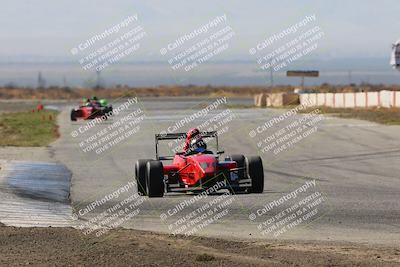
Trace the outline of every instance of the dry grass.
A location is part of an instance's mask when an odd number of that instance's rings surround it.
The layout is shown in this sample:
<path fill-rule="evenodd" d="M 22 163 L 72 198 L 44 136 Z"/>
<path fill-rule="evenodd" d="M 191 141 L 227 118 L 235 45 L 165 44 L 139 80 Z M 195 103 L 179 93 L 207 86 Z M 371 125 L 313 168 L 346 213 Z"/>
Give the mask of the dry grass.
<path fill-rule="evenodd" d="M 17 88 L 12 89 L 6 88 L 0 88 L 0 99 L 41 99 L 73 99 L 86 98 L 95 95 L 100 98 L 109 98 L 114 99 L 124 97 L 130 97 L 134 96 L 159 97 L 167 96 L 171 97 L 184 96 L 203 96 L 212 97 L 229 96 L 227 97 L 244 96 L 251 97 L 255 94 L 263 92 L 267 89 L 260 87 L 196 87 L 188 86 L 184 87 L 166 86 L 161 87 L 135 88 L 121 87 L 102 89 L 91 89 L 87 88 L 79 89 L 59 88 L 57 87 L 45 89 Z"/>
<path fill-rule="evenodd" d="M 277 92 L 293 92 L 294 86 L 276 86 L 272 88 L 264 86 L 197 86 L 189 85 L 187 86 L 170 86 L 148 87 L 137 87 L 117 86 L 109 88 L 100 89 L 84 88 L 71 88 L 51 87 L 44 89 L 20 88 L 0 88 L 0 99 L 67 99 L 73 99 L 86 98 L 90 96 L 95 95 L 101 98 L 115 98 L 135 96 L 146 96 L 150 97 L 169 96 L 175 97 L 180 96 L 196 96 L 219 97 L 223 96 L 232 97 L 252 97 L 256 94 L 268 92 L 276 93 Z M 316 92 L 343 92 L 366 91 L 393 90 L 400 90 L 399 86 L 372 85 L 344 86 L 335 86 L 327 84 L 307 88 Z"/>
<path fill-rule="evenodd" d="M 56 139 L 58 136 L 58 129 L 56 123 L 57 112 L 53 111 L 42 111 L 40 112 L 16 112 L 0 114 L 0 146 L 15 146 L 32 147 L 45 146 Z"/>
<path fill-rule="evenodd" d="M 383 124 L 390 125 L 400 125 L 400 108 L 354 108 L 356 109 L 350 108 L 339 108 L 321 107 L 317 107 L 322 113 L 327 114 L 331 114 L 334 116 L 342 118 L 351 118 L 370 121 Z M 310 109 L 303 110 L 302 113 L 308 113 L 316 108 L 308 108 Z"/>

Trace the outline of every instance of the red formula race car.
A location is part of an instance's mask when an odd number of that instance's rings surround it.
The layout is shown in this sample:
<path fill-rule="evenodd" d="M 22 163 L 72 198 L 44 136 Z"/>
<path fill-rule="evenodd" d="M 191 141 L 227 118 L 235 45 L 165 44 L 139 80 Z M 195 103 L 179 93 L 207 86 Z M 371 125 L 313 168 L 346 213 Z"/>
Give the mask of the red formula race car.
<path fill-rule="evenodd" d="M 224 152 L 218 150 L 218 137 L 216 132 L 201 132 L 201 136 L 208 140 L 213 139 L 216 143 L 216 152 L 205 149 L 201 151 L 193 151 L 179 152 L 172 156 L 160 156 L 158 151 L 159 149 L 159 141 L 164 140 L 181 140 L 187 137 L 187 133 L 161 134 L 155 134 L 156 150 L 156 160 L 150 159 L 141 159 L 136 162 L 135 167 L 135 175 L 139 194 L 151 197 L 163 197 L 166 192 L 200 192 L 209 189 L 218 185 L 217 190 L 223 189 L 227 189 L 232 192 L 262 193 L 264 188 L 264 175 L 262 159 L 258 156 L 246 157 L 242 155 L 233 155 L 226 157 L 224 161 L 219 159 Z M 163 164 L 163 161 L 172 161 L 172 163 L 167 164 Z"/>
<path fill-rule="evenodd" d="M 113 110 L 111 105 L 108 105 L 107 101 L 103 99 L 99 100 L 98 99 L 94 97 L 95 98 L 84 100 L 82 101 L 81 105 L 77 108 L 71 110 L 70 117 L 71 121 L 77 121 L 77 119 L 81 119 L 88 120 L 100 117 L 105 116 L 106 119 L 111 114 Z"/>

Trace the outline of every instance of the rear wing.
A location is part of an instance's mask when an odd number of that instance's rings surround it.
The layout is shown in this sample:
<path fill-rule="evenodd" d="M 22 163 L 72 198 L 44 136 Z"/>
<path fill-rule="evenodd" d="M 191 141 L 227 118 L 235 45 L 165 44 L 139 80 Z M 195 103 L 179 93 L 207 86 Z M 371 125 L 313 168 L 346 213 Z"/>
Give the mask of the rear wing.
<path fill-rule="evenodd" d="M 158 151 L 158 146 L 159 140 L 174 140 L 179 139 L 184 140 L 188 137 L 186 133 L 167 133 L 165 134 L 155 134 L 156 154 L 156 159 L 159 160 L 172 160 L 174 157 L 174 155 L 170 156 L 159 156 Z M 217 152 L 218 150 L 218 138 L 217 131 L 211 131 L 207 132 L 200 132 L 200 135 L 204 138 L 215 138 L 216 140 Z"/>

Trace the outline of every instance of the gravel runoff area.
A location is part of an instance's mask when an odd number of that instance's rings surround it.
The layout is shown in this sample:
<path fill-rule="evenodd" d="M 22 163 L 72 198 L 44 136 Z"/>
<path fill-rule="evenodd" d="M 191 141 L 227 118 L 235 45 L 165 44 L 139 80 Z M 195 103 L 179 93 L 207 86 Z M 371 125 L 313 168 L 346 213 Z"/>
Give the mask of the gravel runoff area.
<path fill-rule="evenodd" d="M 142 231 L 117 229 L 112 231 L 105 238 L 100 239 L 83 235 L 80 231 L 70 228 L 28 228 L 0 227 L 0 266 L 38 265 L 43 266 L 202 266 L 400 266 L 400 249 L 342 243 L 312 242 L 242 241 L 208 238 L 184 238 Z"/>

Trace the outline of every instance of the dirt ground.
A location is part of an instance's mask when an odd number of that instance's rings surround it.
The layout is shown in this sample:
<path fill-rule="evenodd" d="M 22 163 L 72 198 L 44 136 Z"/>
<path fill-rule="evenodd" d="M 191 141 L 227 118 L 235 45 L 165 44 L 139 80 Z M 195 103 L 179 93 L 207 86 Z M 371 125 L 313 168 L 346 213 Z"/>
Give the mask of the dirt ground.
<path fill-rule="evenodd" d="M 43 161 L 52 162 L 56 161 L 52 158 L 52 152 L 49 148 L 45 147 L 0 147 L 0 156 L 1 154 L 0 160 L 7 160 L 30 161 Z M 0 163 L 0 168 L 1 166 L 1 161 Z"/>
<path fill-rule="evenodd" d="M 185 266 L 327 266 L 400 266 L 400 248 L 371 247 L 366 245 L 362 245 L 330 243 L 306 243 L 274 241 L 232 241 L 209 238 L 187 238 L 140 231 L 116 229 L 100 237 L 86 236 L 78 230 L 70 228 L 21 228 L 0 226 L 0 266 L 38 265 L 45 266 Z"/>

